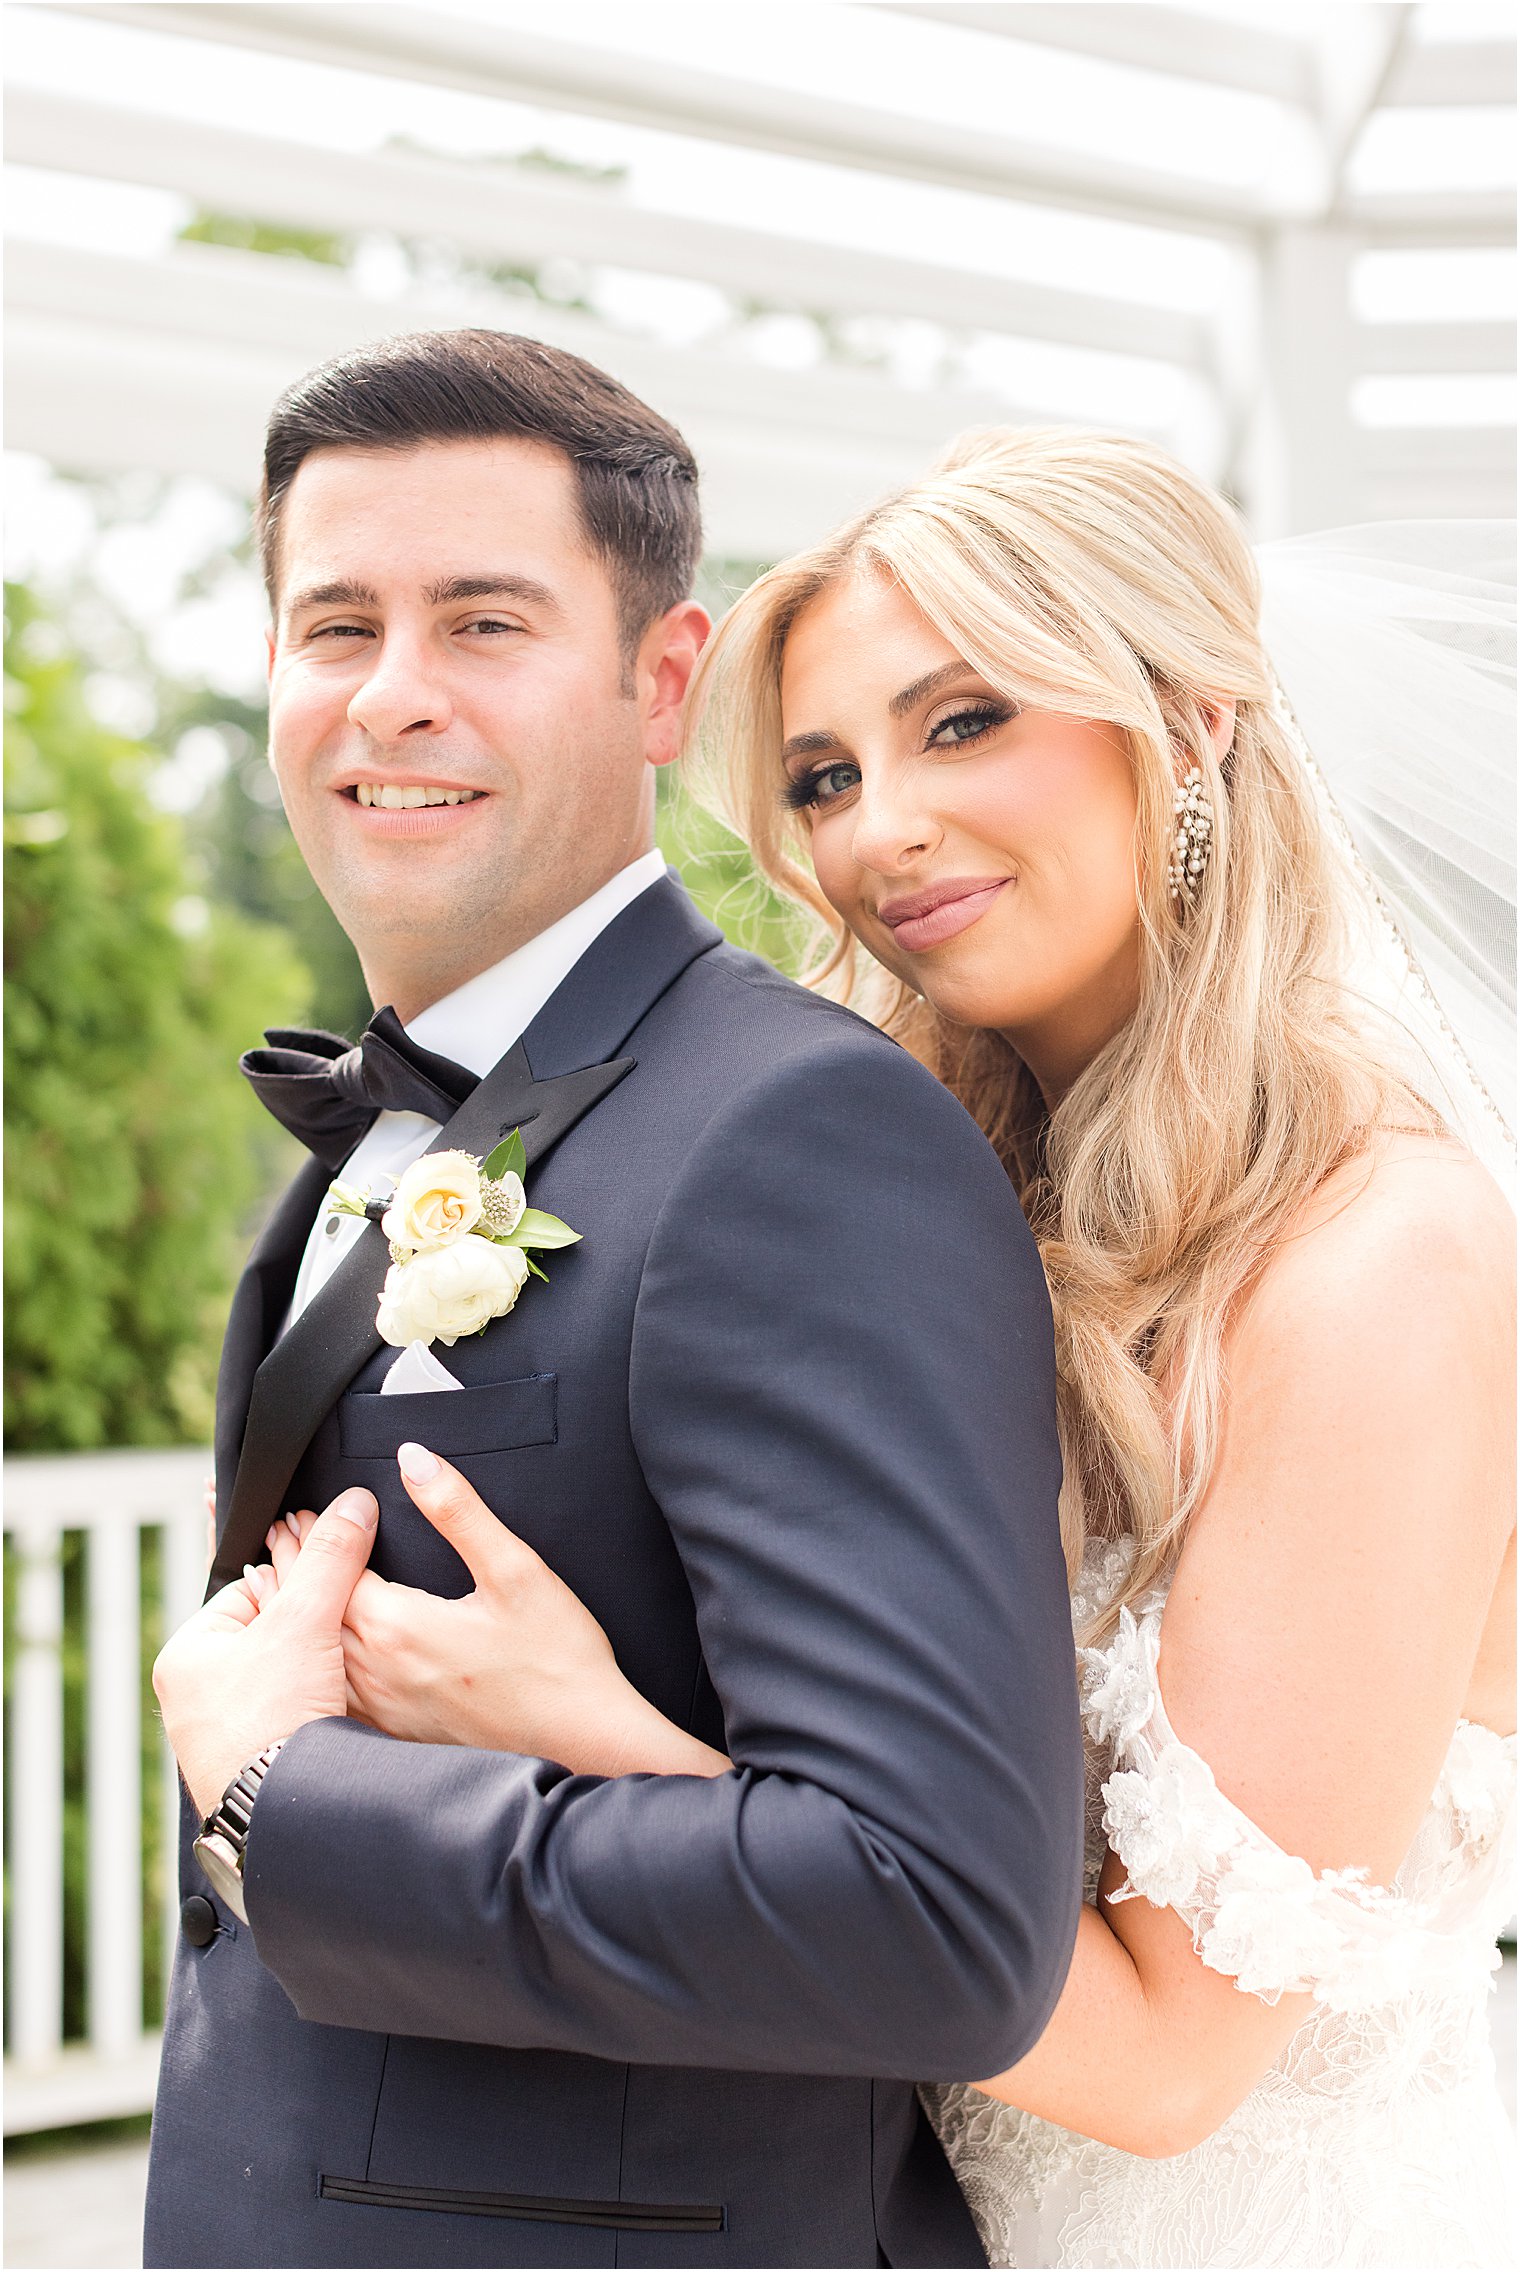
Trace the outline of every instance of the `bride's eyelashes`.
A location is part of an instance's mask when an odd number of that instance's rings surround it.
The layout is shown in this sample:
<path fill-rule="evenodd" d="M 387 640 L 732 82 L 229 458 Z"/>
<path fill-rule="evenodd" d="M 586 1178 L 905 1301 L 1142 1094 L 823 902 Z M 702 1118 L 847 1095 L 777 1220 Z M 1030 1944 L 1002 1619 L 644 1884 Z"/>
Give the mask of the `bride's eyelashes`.
<path fill-rule="evenodd" d="M 810 770 L 789 780 L 783 790 L 784 803 L 794 811 L 810 809 L 827 810 L 859 783 L 860 771 L 851 761 L 837 760 L 830 764 Z M 851 777 L 841 781 L 840 776 Z"/>
<path fill-rule="evenodd" d="M 971 746 L 1018 715 L 1017 705 L 1005 702 L 982 702 L 972 705 L 964 705 L 933 722 L 927 730 L 925 749 L 959 749 Z"/>
<path fill-rule="evenodd" d="M 958 751 L 970 748 L 1019 715 L 1016 704 L 985 702 L 963 706 L 934 721 L 926 730 L 924 751 Z M 784 803 L 794 811 L 831 809 L 860 782 L 860 769 L 852 761 L 836 759 L 790 779 L 783 790 Z"/>

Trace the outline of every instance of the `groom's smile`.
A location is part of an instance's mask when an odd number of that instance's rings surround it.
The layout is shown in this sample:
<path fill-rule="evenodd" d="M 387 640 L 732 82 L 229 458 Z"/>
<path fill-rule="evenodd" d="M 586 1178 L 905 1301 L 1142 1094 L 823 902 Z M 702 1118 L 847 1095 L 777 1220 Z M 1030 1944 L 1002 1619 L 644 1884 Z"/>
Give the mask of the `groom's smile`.
<path fill-rule="evenodd" d="M 376 777 L 359 779 L 339 791 L 365 817 L 361 825 L 378 837 L 425 838 L 464 824 L 465 816 L 477 812 L 491 793 L 486 789 L 401 773 L 381 774 L 376 768 Z"/>
<path fill-rule="evenodd" d="M 284 503 L 278 541 L 275 624 L 270 639 L 270 754 L 293 831 L 316 880 L 354 942 L 377 1001 L 393 1000 L 404 1018 L 498 960 L 593 892 L 650 844 L 659 642 L 655 625 L 629 667 L 610 569 L 584 535 L 569 459 L 539 441 L 498 440 L 422 444 L 396 450 L 322 448 L 303 461 Z"/>

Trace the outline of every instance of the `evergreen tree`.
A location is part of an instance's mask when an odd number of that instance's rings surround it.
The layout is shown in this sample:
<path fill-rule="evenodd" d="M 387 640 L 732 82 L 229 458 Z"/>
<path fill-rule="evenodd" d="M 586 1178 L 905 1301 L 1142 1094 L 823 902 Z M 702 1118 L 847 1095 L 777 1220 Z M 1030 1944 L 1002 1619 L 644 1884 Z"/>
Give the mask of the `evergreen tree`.
<path fill-rule="evenodd" d="M 293 1164 L 292 1147 L 257 1106 L 235 1068 L 237 1055 L 266 1026 L 300 1015 L 310 990 L 306 973 L 282 932 L 206 902 L 178 822 L 153 810 L 143 786 L 159 754 L 102 728 L 89 713 L 82 667 L 25 589 L 6 588 L 6 1132 L 8 1341 L 4 1416 L 12 1449 L 66 1449 L 204 1439 L 210 1431 L 216 1353 L 228 1292 L 255 1207 Z"/>

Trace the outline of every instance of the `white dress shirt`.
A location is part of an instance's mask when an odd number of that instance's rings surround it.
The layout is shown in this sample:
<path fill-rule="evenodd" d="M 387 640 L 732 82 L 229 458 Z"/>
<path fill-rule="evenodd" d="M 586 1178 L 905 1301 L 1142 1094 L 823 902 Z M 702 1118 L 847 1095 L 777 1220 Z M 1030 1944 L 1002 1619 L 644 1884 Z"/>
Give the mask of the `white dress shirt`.
<path fill-rule="evenodd" d="M 417 1015 L 404 1029 L 417 1043 L 483 1077 L 510 1050 L 595 939 L 636 898 L 667 872 L 663 854 L 653 850 L 630 863 L 589 898 L 524 945 Z M 382 1111 L 339 1172 L 343 1181 L 377 1190 L 394 1181 L 427 1149 L 441 1124 L 420 1112 Z M 362 1218 L 328 1213 L 325 1204 L 309 1234 L 285 1326 L 294 1321 L 336 1270 L 364 1228 Z"/>

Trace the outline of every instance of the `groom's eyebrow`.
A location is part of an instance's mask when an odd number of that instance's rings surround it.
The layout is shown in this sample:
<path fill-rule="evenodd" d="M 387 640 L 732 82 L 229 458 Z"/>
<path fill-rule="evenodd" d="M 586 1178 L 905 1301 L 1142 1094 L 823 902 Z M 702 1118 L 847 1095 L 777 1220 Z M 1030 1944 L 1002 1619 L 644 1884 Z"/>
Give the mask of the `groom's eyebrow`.
<path fill-rule="evenodd" d="M 330 606 L 348 606 L 373 608 L 379 605 L 379 596 L 372 586 L 350 579 L 340 579 L 307 588 L 286 600 L 284 607 L 286 615 L 294 615 L 315 607 Z"/>
<path fill-rule="evenodd" d="M 481 600 L 517 602 L 562 614 L 561 604 L 549 588 L 534 579 L 510 573 L 491 573 L 471 576 L 457 576 L 434 581 L 423 590 L 424 601 L 432 607 Z M 285 601 L 285 612 L 292 616 L 314 608 L 333 606 L 377 608 L 382 604 L 376 588 L 355 579 L 338 579 L 307 588 Z"/>
<path fill-rule="evenodd" d="M 558 613 L 562 612 L 559 601 L 549 588 L 536 580 L 515 574 L 503 573 L 468 576 L 455 576 L 437 581 L 425 588 L 424 597 L 429 606 L 439 606 L 478 600 L 513 601 Z"/>

